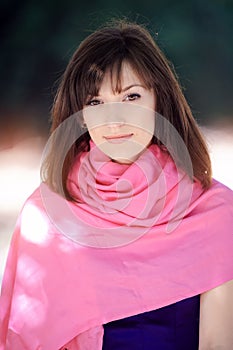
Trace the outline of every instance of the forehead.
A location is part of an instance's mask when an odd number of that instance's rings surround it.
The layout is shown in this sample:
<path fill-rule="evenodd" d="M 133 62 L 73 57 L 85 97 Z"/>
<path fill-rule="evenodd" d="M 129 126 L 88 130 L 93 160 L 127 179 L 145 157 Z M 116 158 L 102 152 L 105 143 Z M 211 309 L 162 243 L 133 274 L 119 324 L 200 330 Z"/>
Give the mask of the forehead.
<path fill-rule="evenodd" d="M 126 87 L 135 84 L 142 84 L 143 86 L 143 82 L 130 64 L 126 62 L 123 62 L 119 71 L 116 70 L 118 69 L 107 69 L 104 75 L 102 82 L 100 86 L 100 90 L 99 92 L 107 90 L 111 90 L 115 92 L 119 92 Z"/>

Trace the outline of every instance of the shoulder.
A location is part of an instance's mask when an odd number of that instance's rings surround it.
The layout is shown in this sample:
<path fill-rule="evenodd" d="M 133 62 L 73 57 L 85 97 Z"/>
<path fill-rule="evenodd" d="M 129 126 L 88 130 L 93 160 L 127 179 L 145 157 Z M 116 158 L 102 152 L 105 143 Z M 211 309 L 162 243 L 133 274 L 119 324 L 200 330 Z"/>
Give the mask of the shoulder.
<path fill-rule="evenodd" d="M 196 202 L 197 206 L 196 207 L 196 211 L 209 215 L 209 219 L 207 224 L 213 228 L 216 222 L 224 226 L 229 228 L 232 233 L 233 221 L 233 191 L 229 188 L 223 184 L 214 179 L 213 179 L 211 187 L 203 192 Z"/>
<path fill-rule="evenodd" d="M 215 179 L 214 180 L 213 178 L 211 187 L 207 190 L 207 194 L 211 196 L 216 196 L 214 197 L 219 198 L 219 200 L 229 204 L 233 205 L 233 190 L 232 190 L 228 187 Z"/>
<path fill-rule="evenodd" d="M 200 350 L 213 349 L 216 347 L 223 350 L 228 350 L 233 348 L 233 335 L 232 331 L 233 327 L 233 279 L 232 279 L 202 294 L 201 293 L 200 302 Z"/>

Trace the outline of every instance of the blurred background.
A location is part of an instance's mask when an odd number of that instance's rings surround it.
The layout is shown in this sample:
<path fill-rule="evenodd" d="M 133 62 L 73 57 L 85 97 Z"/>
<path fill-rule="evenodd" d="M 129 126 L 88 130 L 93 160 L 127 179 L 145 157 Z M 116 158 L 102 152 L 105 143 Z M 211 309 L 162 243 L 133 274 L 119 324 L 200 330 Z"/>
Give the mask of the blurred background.
<path fill-rule="evenodd" d="M 36 1 L 0 0 L 0 75 L 1 79 L 0 90 L 0 284 L 10 239 L 18 213 L 25 199 L 40 182 L 39 172 L 41 155 L 48 135 L 50 111 L 56 90 L 57 82 L 64 70 L 72 54 L 83 39 L 105 21 L 111 18 L 124 16 L 139 23 L 146 24 L 151 33 L 174 66 L 178 75 L 186 97 L 191 106 L 193 112 L 207 139 L 213 163 L 214 177 L 233 189 L 233 63 L 233 0 L 147 0 L 143 1 L 135 0 L 90 0 L 85 2 L 69 0 L 64 1 L 46 0 Z"/>

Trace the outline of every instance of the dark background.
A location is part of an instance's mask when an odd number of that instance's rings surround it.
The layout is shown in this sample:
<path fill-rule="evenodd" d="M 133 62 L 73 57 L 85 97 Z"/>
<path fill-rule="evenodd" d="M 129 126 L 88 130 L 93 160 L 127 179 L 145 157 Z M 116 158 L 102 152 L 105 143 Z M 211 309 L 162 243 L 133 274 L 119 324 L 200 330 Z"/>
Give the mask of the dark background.
<path fill-rule="evenodd" d="M 0 40 L 1 44 L 0 59 L 0 143 L 1 147 L 9 147 L 28 135 L 47 134 L 49 125 L 48 121 L 51 107 L 56 88 L 56 82 L 64 70 L 72 54 L 83 39 L 107 19 L 125 16 L 140 23 L 146 24 L 162 49 L 174 65 L 194 114 L 200 124 L 220 123 L 233 123 L 233 101 L 232 97 L 233 85 L 233 0 L 193 0 L 183 1 L 165 0 L 153 1 L 103 0 L 75 1 L 71 0 L 57 1 L 53 0 L 45 1 L 6 0 L 0 2 Z"/>

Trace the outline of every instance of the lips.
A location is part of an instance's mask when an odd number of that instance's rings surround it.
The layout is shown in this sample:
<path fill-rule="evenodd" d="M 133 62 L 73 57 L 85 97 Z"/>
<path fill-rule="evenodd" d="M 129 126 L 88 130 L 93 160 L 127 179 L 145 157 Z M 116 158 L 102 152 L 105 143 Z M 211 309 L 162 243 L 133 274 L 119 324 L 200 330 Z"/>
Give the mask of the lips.
<path fill-rule="evenodd" d="M 126 141 L 130 139 L 133 135 L 133 133 L 129 133 L 131 134 L 122 134 L 116 135 L 104 136 L 104 140 L 105 138 L 108 142 L 113 143 L 121 143 Z"/>

